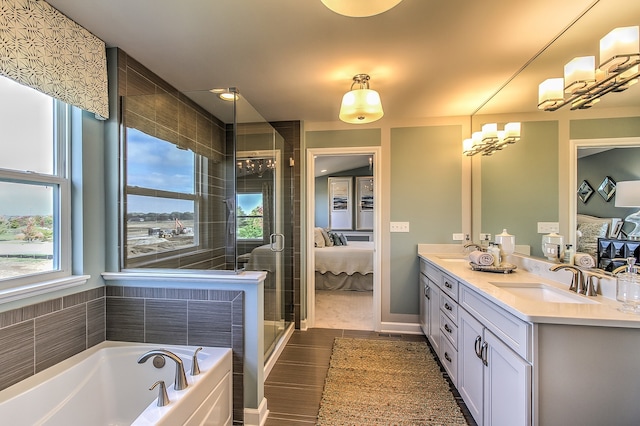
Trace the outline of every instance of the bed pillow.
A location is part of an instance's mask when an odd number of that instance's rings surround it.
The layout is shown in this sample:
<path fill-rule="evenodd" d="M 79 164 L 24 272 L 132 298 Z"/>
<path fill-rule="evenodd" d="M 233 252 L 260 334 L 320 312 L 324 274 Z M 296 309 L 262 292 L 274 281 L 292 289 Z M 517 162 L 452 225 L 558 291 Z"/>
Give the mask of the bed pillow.
<path fill-rule="evenodd" d="M 333 241 L 335 247 L 336 246 L 342 246 L 346 245 L 346 239 L 343 235 L 342 233 L 330 232 L 329 233 L 329 234 Z"/>
<path fill-rule="evenodd" d="M 347 245 L 347 240 L 345 236 L 341 233 L 339 235 L 340 240 L 342 244 L 343 245 Z"/>
<path fill-rule="evenodd" d="M 597 253 L 597 239 L 606 237 L 608 226 L 608 222 L 583 222 L 578 225 L 579 234 L 577 252 L 584 253 L 588 253 L 594 255 Z"/>
<path fill-rule="evenodd" d="M 327 247 L 331 247 L 334 245 L 333 242 L 332 238 L 329 235 L 327 230 L 325 229 L 321 229 L 321 232 L 325 242 L 325 246 Z"/>
<path fill-rule="evenodd" d="M 314 243 L 315 247 L 320 248 L 326 247 L 325 246 L 325 240 L 322 233 L 322 229 L 318 227 L 317 226 L 314 230 Z"/>

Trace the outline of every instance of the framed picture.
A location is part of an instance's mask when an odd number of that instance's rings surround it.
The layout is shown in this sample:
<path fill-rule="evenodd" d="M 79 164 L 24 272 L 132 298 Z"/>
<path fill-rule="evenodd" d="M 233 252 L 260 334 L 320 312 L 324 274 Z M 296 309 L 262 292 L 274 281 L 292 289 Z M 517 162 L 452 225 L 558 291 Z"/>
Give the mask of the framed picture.
<path fill-rule="evenodd" d="M 352 189 L 352 177 L 328 177 L 329 207 L 329 227 L 332 229 L 344 229 L 349 230 L 353 229 L 353 212 Z"/>
<path fill-rule="evenodd" d="M 356 230 L 373 230 L 374 194 L 374 182 L 372 176 L 363 176 L 361 177 L 356 177 L 356 194 L 357 198 L 356 215 Z"/>
<path fill-rule="evenodd" d="M 606 202 L 609 202 L 614 195 L 616 190 L 616 182 L 610 176 L 606 176 L 598 188 L 598 192 Z"/>

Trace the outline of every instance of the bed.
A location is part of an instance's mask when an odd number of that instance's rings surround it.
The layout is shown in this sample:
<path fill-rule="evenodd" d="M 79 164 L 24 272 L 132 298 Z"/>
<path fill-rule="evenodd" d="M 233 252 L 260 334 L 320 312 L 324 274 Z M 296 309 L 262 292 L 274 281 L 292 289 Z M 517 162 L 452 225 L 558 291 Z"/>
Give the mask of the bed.
<path fill-rule="evenodd" d="M 337 244 L 331 243 L 319 244 L 317 237 L 314 251 L 315 255 L 315 290 L 338 290 L 373 291 L 373 242 L 365 241 L 348 241 L 342 237 L 342 243 Z M 336 239 L 329 233 L 329 238 Z"/>

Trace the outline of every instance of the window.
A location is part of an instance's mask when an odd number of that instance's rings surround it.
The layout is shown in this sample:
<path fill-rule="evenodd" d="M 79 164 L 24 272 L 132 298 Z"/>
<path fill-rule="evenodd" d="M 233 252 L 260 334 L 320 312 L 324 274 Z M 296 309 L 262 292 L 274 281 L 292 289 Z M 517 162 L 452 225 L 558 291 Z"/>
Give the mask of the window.
<path fill-rule="evenodd" d="M 0 144 L 2 151 L 0 158 L 0 288 L 6 289 L 64 277 L 71 275 L 70 204 L 70 185 L 67 172 L 68 138 L 68 105 L 32 89 L 0 76 Z"/>
<path fill-rule="evenodd" d="M 263 197 L 262 193 L 239 193 L 237 196 L 237 234 L 238 240 L 263 240 L 264 236 L 263 225 Z"/>
<path fill-rule="evenodd" d="M 172 143 L 156 138 L 134 128 L 127 128 L 126 143 L 127 160 L 126 165 L 126 267 L 145 266 L 149 263 L 173 255 L 195 250 L 198 246 L 199 225 L 197 220 L 202 192 L 195 190 L 204 186 L 199 168 L 200 156 L 189 150 L 185 150 Z"/>

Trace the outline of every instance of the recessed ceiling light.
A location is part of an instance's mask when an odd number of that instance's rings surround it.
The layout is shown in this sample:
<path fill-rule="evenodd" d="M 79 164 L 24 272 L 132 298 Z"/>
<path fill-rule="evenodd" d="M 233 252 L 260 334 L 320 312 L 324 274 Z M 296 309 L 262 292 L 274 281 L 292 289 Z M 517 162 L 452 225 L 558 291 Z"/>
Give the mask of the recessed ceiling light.
<path fill-rule="evenodd" d="M 239 96 L 237 90 L 236 90 L 232 88 L 213 88 L 215 89 L 210 89 L 210 92 L 217 94 L 219 98 L 225 101 L 229 101 L 238 100 Z"/>

